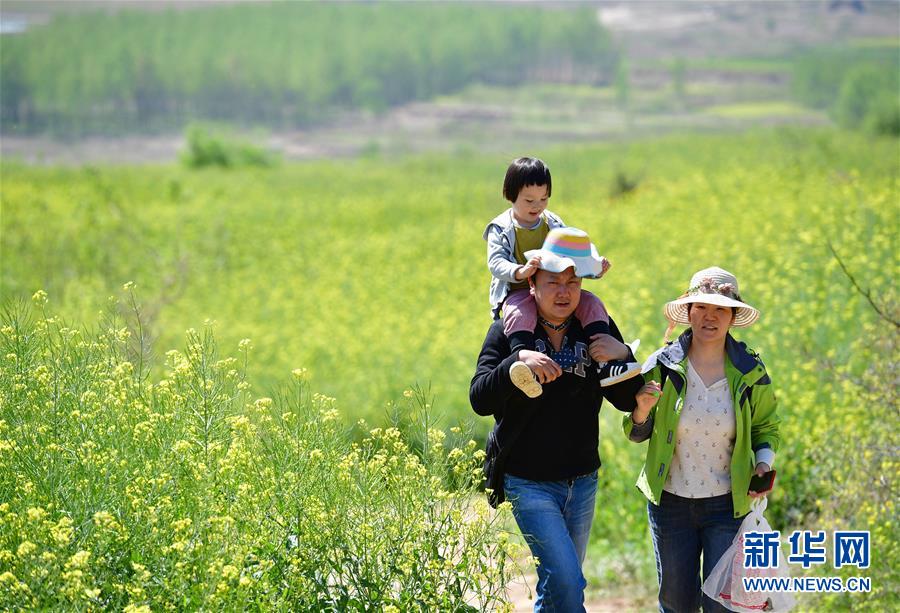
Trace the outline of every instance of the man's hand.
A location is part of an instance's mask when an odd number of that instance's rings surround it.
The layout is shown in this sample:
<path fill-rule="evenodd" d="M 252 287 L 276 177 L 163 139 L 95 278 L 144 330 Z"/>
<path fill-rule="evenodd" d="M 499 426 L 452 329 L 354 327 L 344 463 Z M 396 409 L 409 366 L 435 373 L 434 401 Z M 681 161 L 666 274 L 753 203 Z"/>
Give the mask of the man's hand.
<path fill-rule="evenodd" d="M 523 362 L 531 369 L 539 383 L 543 384 L 551 382 L 561 376 L 563 371 L 559 365 L 551 358 L 545 354 L 540 352 L 528 350 L 519 350 L 519 359 Z"/>
<path fill-rule="evenodd" d="M 515 272 L 514 276 L 517 281 L 520 281 L 528 278 L 535 274 L 539 267 L 541 260 L 540 256 L 534 256 L 524 265 L 519 267 Z"/>
<path fill-rule="evenodd" d="M 757 476 L 761 476 L 770 471 L 771 467 L 765 462 L 761 462 L 756 465 L 755 469 L 755 473 Z M 763 492 L 758 493 L 752 490 L 748 490 L 748 495 L 753 498 L 757 498 L 764 497 L 773 490 L 770 490 Z M 774 484 L 773 487 L 774 490 Z"/>
<path fill-rule="evenodd" d="M 606 362 L 616 360 L 625 360 L 629 355 L 630 351 L 628 346 L 607 334 L 596 334 L 591 336 L 591 342 L 588 349 L 591 358 L 597 362 Z"/>

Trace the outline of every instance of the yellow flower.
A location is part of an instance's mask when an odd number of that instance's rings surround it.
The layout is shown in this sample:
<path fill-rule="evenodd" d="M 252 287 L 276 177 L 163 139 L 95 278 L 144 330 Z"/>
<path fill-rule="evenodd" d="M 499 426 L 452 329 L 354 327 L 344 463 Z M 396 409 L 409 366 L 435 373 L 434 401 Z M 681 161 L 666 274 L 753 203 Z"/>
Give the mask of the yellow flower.
<path fill-rule="evenodd" d="M 38 547 L 34 544 L 29 541 L 23 541 L 17 549 L 18 556 L 22 558 L 26 557 L 34 551 Z"/>
<path fill-rule="evenodd" d="M 227 580 L 233 580 L 239 576 L 239 570 L 235 566 L 231 565 L 225 565 L 222 569 L 222 576 Z"/>
<path fill-rule="evenodd" d="M 67 568 L 83 568 L 87 566 L 87 562 L 91 555 L 89 551 L 80 550 L 74 554 L 66 565 Z"/>
<path fill-rule="evenodd" d="M 244 415 L 239 415 L 231 418 L 231 424 L 232 428 L 236 431 L 243 430 L 247 431 L 250 427 L 250 422 L 248 418 Z"/>
<path fill-rule="evenodd" d="M 438 446 L 442 445 L 444 440 L 445 440 L 446 434 L 444 431 L 437 429 L 429 428 L 427 434 L 429 442 L 432 446 Z"/>
<path fill-rule="evenodd" d="M 135 287 L 135 283 L 132 281 L 127 281 L 122 287 L 123 291 L 127 292 L 132 291 Z"/>
<path fill-rule="evenodd" d="M 191 518 L 185 518 L 183 519 L 174 521 L 171 525 L 172 529 L 176 532 L 180 532 L 188 529 L 192 524 Z"/>
<path fill-rule="evenodd" d="M 29 520 L 35 523 L 40 522 L 47 514 L 47 512 L 41 508 L 37 507 L 32 507 L 27 510 L 27 516 Z"/>
<path fill-rule="evenodd" d="M 135 573 L 135 577 L 140 581 L 145 582 L 149 580 L 151 576 L 148 570 L 147 571 L 145 566 L 136 562 L 132 562 L 132 567 Z"/>

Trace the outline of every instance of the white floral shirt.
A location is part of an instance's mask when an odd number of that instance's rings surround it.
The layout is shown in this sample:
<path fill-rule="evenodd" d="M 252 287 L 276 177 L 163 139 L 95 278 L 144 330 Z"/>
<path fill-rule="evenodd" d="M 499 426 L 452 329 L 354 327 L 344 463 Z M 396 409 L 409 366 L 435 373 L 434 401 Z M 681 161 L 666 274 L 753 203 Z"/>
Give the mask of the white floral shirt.
<path fill-rule="evenodd" d="M 673 494 L 687 498 L 704 498 L 725 494 L 731 491 L 730 469 L 736 434 L 735 414 L 731 392 L 727 379 L 723 378 L 707 387 L 687 359 L 685 398 L 677 429 L 675 449 L 669 473 L 663 489 Z"/>

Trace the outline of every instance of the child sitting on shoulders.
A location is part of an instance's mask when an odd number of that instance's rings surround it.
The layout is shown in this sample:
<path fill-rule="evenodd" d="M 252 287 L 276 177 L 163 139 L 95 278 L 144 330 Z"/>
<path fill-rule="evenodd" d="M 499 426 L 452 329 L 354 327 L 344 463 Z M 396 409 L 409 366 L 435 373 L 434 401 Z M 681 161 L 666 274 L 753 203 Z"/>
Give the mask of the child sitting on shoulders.
<path fill-rule="evenodd" d="M 539 255 L 527 260 L 525 252 L 541 249 L 551 229 L 566 227 L 561 217 L 546 209 L 552 186 L 550 170 L 541 159 L 522 157 L 513 161 L 508 167 L 503 186 L 503 196 L 512 204 L 508 209 L 496 217 L 487 226 L 482 237 L 487 241 L 487 264 L 493 276 L 490 287 L 490 299 L 494 318 L 503 317 L 505 334 L 509 340 L 512 351 L 535 349 L 534 330 L 537 324 L 537 308 L 528 284 L 528 278 L 535 274 L 540 262 Z M 603 302 L 592 293 L 583 290 L 575 314 L 590 339 L 596 334 L 609 334 L 609 317 Z M 541 387 L 525 364 L 517 361 L 510 373 L 514 384 L 532 398 L 541 394 Z M 617 382 L 639 373 L 639 367 L 617 365 L 613 370 Z M 611 266 L 606 258 L 599 256 L 600 269 L 588 278 L 601 278 Z"/>

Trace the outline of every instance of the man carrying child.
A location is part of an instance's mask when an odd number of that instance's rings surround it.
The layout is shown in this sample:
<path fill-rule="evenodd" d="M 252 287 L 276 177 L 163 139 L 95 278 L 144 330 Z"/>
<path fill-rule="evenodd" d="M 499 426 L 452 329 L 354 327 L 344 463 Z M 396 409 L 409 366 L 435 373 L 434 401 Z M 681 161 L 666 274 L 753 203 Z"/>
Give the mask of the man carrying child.
<path fill-rule="evenodd" d="M 566 227 L 561 218 L 546 208 L 552 189 L 552 177 L 546 164 L 538 158 L 523 157 L 515 160 L 508 167 L 503 186 L 503 196 L 512 204 L 485 227 L 483 237 L 487 242 L 487 263 L 492 275 L 489 295 L 494 318 L 499 318 L 502 311 L 503 329 L 513 350 L 535 350 L 534 328 L 537 324 L 535 304 L 529 285 L 529 280 L 541 262 L 537 251 L 552 234 L 555 252 L 563 255 L 591 257 L 583 261 L 580 277 L 600 279 L 610 267 L 609 261 L 600 255 L 584 233 L 576 232 L 560 234 L 557 230 Z M 610 332 L 609 317 L 603 302 L 593 293 L 582 290 L 574 313 L 590 339 Z M 531 398 L 540 395 L 542 381 L 539 373 L 534 373 L 522 361 L 511 364 L 510 377 L 515 385 Z M 640 374 L 640 363 L 611 361 L 602 364 L 604 385 L 609 385 Z"/>
<path fill-rule="evenodd" d="M 643 379 L 631 377 L 603 387 L 601 369 L 595 361 L 634 363 L 633 353 L 623 341 L 614 321 L 606 316 L 607 332 L 590 335 L 575 315 L 583 295 L 581 288 L 582 278 L 599 270 L 600 261 L 586 234 L 573 228 L 560 228 L 550 232 L 542 248 L 523 254 L 537 269 L 527 277 L 536 312 L 531 333 L 533 348 L 512 347 L 512 340 L 504 331 L 504 321 L 496 320 L 489 328 L 470 387 L 470 402 L 478 415 L 495 417 L 492 438 L 503 452 L 503 492 L 512 505 L 514 516 L 534 555 L 539 560 L 535 611 L 549 610 L 574 611 L 583 610 L 585 580 L 581 568 L 587 546 L 594 509 L 597 482 L 600 405 L 605 397 L 620 411 L 631 411 Z M 515 364 L 521 364 L 543 384 L 540 394 L 532 396 L 513 382 Z"/>

